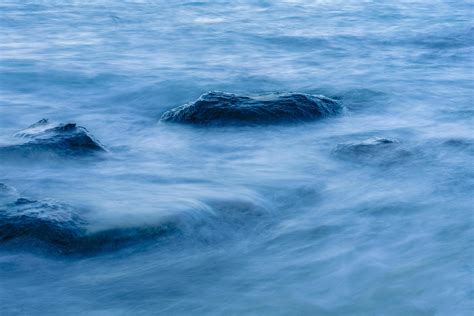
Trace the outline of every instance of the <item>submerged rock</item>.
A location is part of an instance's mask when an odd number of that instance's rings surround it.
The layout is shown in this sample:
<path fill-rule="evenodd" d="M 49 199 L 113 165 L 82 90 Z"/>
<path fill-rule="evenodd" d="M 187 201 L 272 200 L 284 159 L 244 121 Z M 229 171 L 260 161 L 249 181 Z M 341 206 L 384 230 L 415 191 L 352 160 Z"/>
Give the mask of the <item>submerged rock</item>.
<path fill-rule="evenodd" d="M 57 125 L 51 124 L 47 119 L 43 119 L 21 131 L 15 134 L 16 137 L 28 140 L 24 143 L 0 147 L 0 155 L 13 155 L 17 154 L 24 158 L 43 153 L 52 153 L 63 156 L 82 155 L 105 151 L 105 149 L 84 127 L 78 126 L 74 123 L 61 124 Z"/>
<path fill-rule="evenodd" d="M 474 141 L 473 139 L 463 138 L 453 138 L 447 140 L 442 143 L 445 147 L 458 149 L 459 150 L 468 151 L 466 152 L 474 153 Z"/>
<path fill-rule="evenodd" d="M 340 152 L 344 152 L 356 154 L 365 154 L 374 152 L 390 148 L 392 148 L 400 143 L 396 140 L 391 139 L 374 137 L 374 138 L 367 139 L 358 143 L 352 143 L 338 144 L 336 150 Z"/>
<path fill-rule="evenodd" d="M 343 109 L 342 105 L 335 100 L 322 96 L 297 93 L 273 94 L 254 96 L 241 96 L 234 94 L 222 92 L 210 92 L 203 95 L 194 102 L 183 105 L 164 113 L 161 118 L 161 121 L 198 125 L 257 125 L 285 123 L 292 123 L 310 121 L 339 114 Z"/>
<path fill-rule="evenodd" d="M 164 235 L 170 231 L 177 230 L 177 226 L 173 222 L 159 223 L 152 225 L 145 225 L 125 227 L 112 227 L 96 231 L 90 229 L 90 224 L 86 218 L 86 213 L 71 206 L 49 199 L 35 200 L 22 197 L 12 188 L 0 183 L 0 245 L 12 246 L 16 249 L 43 250 L 54 253 L 69 255 L 69 254 L 80 255 L 93 254 L 103 251 L 120 249 L 134 243 L 138 243 Z"/>
<path fill-rule="evenodd" d="M 334 151 L 334 152 L 339 158 L 352 161 L 352 162 L 363 163 L 390 164 L 398 162 L 410 156 L 410 152 L 405 149 L 401 148 L 401 144 L 399 141 L 391 139 L 374 137 L 358 143 L 350 143 L 338 144 Z"/>
<path fill-rule="evenodd" d="M 84 227 L 85 223 L 74 211 L 70 206 L 63 205 L 51 200 L 45 200 L 39 201 L 22 198 L 18 198 L 15 202 L 5 205 L 0 210 L 0 242 L 27 240 L 32 244 L 43 243 L 53 246 L 64 251 L 74 248 L 80 238 L 84 236 L 86 231 Z"/>
<path fill-rule="evenodd" d="M 120 249 L 132 243 L 142 242 L 164 234 L 171 229 L 170 224 L 162 225 L 112 228 L 91 232 L 89 223 L 78 210 L 69 205 L 59 203 L 53 200 L 32 200 L 20 197 L 0 206 L 0 244 L 12 245 L 16 248 L 39 249 L 46 249 L 54 253 L 67 254 L 92 254 L 102 251 Z"/>
<path fill-rule="evenodd" d="M 101 220 L 97 221 L 92 212 L 50 199 L 30 199 L 20 195 L 15 189 L 0 183 L 0 247 L 9 249 L 45 252 L 49 254 L 72 255 L 84 256 L 119 250 L 131 246 L 138 250 L 151 245 L 172 240 L 211 242 L 217 242 L 231 237 L 233 233 L 250 226 L 257 220 L 268 213 L 266 209 L 250 200 L 243 199 L 233 200 L 211 200 L 206 202 L 201 216 L 197 216 L 194 209 L 190 212 L 179 212 L 142 221 L 119 221 L 114 224 L 107 220 Z"/>
<path fill-rule="evenodd" d="M 25 241 L 30 245 L 35 245 L 42 244 L 52 246 L 63 252 L 74 247 L 78 240 L 87 234 L 85 227 L 86 223 L 72 207 L 57 202 L 53 200 L 32 200 L 19 196 L 14 189 L 0 183 L 0 243 Z"/>
<path fill-rule="evenodd" d="M 15 189 L 0 182 L 0 246 L 20 250 L 45 251 L 51 254 L 74 255 L 93 255 L 101 252 L 119 250 L 131 245 L 141 244 L 150 241 L 155 241 L 159 238 L 173 235 L 177 237 L 189 229 L 186 219 L 178 217 L 166 218 L 155 222 L 107 227 L 98 230 L 92 228 L 88 212 L 50 199 L 35 200 L 20 196 Z"/>

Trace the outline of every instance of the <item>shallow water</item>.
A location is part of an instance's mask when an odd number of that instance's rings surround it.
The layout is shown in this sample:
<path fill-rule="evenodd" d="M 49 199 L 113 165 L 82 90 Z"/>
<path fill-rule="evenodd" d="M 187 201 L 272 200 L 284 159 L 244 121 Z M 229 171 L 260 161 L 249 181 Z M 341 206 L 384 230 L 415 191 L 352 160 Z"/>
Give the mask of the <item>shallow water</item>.
<path fill-rule="evenodd" d="M 129 1 L 119 4 L 113 1 L 36 1 L 0 1 L 0 145 L 5 146 L 17 143 L 14 133 L 45 117 L 57 123 L 75 122 L 86 127 L 108 150 L 97 157 L 65 157 L 48 156 L 3 158 L 0 164 L 0 181 L 23 198 L 57 201 L 75 209 L 87 220 L 90 233 L 142 228 L 167 229 L 165 234 L 132 235 L 129 243 L 95 252 L 65 254 L 38 243 L 16 241 L 0 243 L 0 315 L 46 314 L 140 315 L 151 314 L 354 315 L 468 315 L 473 306 L 474 231 L 473 202 L 474 175 L 473 92 L 473 3 L 469 1 L 232 1 Z M 158 122 L 163 113 L 213 89 L 247 95 L 290 91 L 323 95 L 340 101 L 347 109 L 343 115 L 309 123 L 287 125 L 232 127 L 196 127 Z M 394 142 L 370 147 L 378 137 Z"/>

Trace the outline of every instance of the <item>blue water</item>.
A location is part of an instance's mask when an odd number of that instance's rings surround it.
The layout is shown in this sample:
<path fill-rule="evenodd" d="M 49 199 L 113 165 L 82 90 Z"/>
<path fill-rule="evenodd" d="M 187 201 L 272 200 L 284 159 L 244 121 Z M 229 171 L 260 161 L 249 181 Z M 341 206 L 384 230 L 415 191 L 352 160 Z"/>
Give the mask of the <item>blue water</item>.
<path fill-rule="evenodd" d="M 474 2 L 461 0 L 417 1 L 279 1 L 40 1 L 0 1 L 0 146 L 18 143 L 15 133 L 45 117 L 57 123 L 75 122 L 85 127 L 108 151 L 93 159 L 49 156 L 3 158 L 0 162 L 0 181 L 15 196 L 42 201 L 76 210 L 87 220 L 90 233 L 145 227 L 171 227 L 166 234 L 139 235 L 126 245 L 91 253 L 64 254 L 31 241 L 0 242 L 0 315 L 426 315 L 469 315 L 474 307 L 474 132 L 474 23 Z M 307 123 L 286 125 L 202 128 L 159 122 L 161 114 L 214 89 L 248 96 L 274 92 L 296 92 L 323 95 L 339 101 L 346 108 L 342 116 Z M 393 144 L 365 147 L 381 138 L 393 140 Z"/>

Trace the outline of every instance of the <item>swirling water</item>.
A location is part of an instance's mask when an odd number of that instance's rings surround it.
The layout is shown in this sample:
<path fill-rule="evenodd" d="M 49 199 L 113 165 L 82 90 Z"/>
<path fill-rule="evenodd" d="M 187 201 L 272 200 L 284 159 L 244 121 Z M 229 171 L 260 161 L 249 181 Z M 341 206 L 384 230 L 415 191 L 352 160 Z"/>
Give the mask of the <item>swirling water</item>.
<path fill-rule="evenodd" d="M 322 315 L 468 315 L 474 306 L 473 135 L 473 2 L 461 0 L 413 1 L 266 1 L 262 0 L 212 1 L 0 1 L 0 144 L 5 147 L 18 141 L 13 134 L 44 117 L 59 123 L 75 122 L 86 127 L 108 150 L 97 158 L 43 156 L 5 156 L 0 163 L 0 182 L 17 196 L 74 209 L 87 220 L 90 232 L 119 231 L 130 228 L 161 228 L 167 233 L 132 235 L 126 244 L 89 253 L 62 253 L 33 241 L 9 240 L 0 242 L 0 315 L 69 315 L 73 314 L 116 315 L 181 314 Z M 211 89 L 249 95 L 276 92 L 321 94 L 340 101 L 347 109 L 343 115 L 309 123 L 256 126 L 195 127 L 158 122 L 162 113 L 193 100 Z"/>

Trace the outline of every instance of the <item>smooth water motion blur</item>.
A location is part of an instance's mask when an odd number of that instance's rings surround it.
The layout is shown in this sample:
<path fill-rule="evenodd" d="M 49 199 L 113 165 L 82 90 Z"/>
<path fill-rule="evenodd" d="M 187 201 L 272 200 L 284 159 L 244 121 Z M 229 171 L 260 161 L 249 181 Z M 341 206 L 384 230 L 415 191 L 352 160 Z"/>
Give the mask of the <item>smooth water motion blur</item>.
<path fill-rule="evenodd" d="M 8 315 L 394 315 L 469 315 L 474 307 L 474 222 L 473 211 L 474 167 L 473 98 L 474 49 L 473 2 L 458 0 L 420 1 L 263 1 L 22 1 L 0 1 L 0 315 Z"/>

